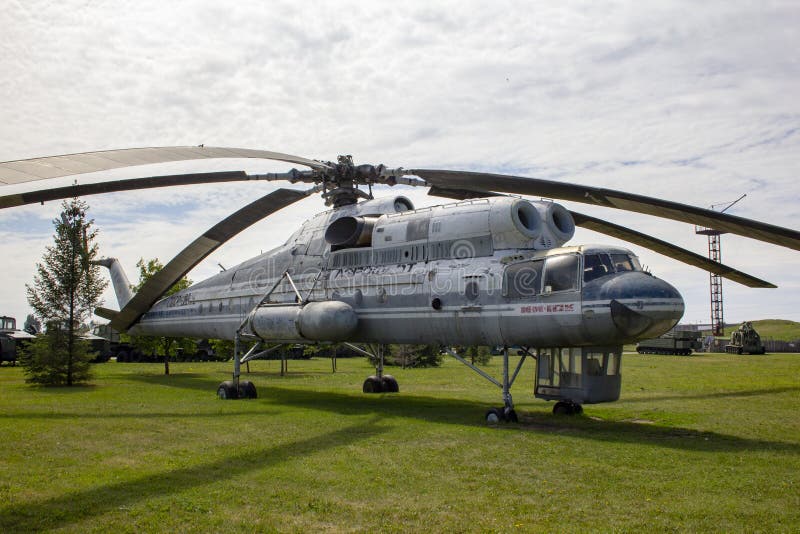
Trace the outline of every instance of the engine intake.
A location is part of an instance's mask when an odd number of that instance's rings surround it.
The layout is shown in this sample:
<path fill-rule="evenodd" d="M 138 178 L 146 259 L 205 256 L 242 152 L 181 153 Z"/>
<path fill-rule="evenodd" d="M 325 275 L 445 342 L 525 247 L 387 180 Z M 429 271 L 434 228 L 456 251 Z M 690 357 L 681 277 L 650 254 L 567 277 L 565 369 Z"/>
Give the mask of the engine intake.
<path fill-rule="evenodd" d="M 372 241 L 372 231 L 378 218 L 376 217 L 346 216 L 338 219 L 329 225 L 325 233 L 325 241 L 330 244 L 333 250 L 350 247 L 370 246 Z"/>
<path fill-rule="evenodd" d="M 540 214 L 544 229 L 542 233 L 535 242 L 534 247 L 538 249 L 547 249 L 560 246 L 567 242 L 574 236 L 575 230 L 575 222 L 570 212 L 560 204 L 540 201 L 536 203 L 536 207 Z"/>

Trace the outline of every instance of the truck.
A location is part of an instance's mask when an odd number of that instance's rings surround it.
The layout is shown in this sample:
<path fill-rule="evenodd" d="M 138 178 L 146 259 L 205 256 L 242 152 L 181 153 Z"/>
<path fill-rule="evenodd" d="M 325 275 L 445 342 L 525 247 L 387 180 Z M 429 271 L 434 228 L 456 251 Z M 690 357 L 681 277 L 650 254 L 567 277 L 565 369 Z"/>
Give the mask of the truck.
<path fill-rule="evenodd" d="M 16 325 L 16 319 L 6 316 L 0 316 L 0 365 L 5 362 L 15 365 L 18 357 L 18 351 L 26 343 L 36 336 L 22 330 L 17 330 Z"/>
<path fill-rule="evenodd" d="M 760 336 L 749 321 L 745 321 L 740 325 L 738 329 L 733 331 L 731 335 L 730 343 L 725 346 L 725 352 L 735 354 L 766 354 L 766 349 L 761 341 Z"/>
<path fill-rule="evenodd" d="M 113 358 L 118 362 L 136 362 L 141 361 L 142 356 L 139 350 L 129 343 L 121 341 L 119 333 L 111 328 L 108 324 L 98 324 L 93 326 L 90 339 L 92 340 L 94 350 L 98 352 L 96 362 L 105 362 Z"/>
<path fill-rule="evenodd" d="M 679 328 L 675 328 L 657 338 L 643 340 L 638 343 L 636 349 L 639 354 L 691 355 L 693 351 L 702 349 L 701 335 L 700 331 L 692 329 Z"/>

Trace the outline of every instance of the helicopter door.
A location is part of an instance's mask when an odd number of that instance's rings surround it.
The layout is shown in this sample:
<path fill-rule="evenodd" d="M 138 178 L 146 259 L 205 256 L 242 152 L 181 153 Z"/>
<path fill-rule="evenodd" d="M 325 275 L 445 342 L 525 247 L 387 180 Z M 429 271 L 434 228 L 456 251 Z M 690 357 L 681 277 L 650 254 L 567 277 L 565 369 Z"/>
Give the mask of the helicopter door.
<path fill-rule="evenodd" d="M 496 313 L 489 313 L 484 307 L 490 303 L 490 296 L 493 289 L 494 280 L 489 273 L 483 273 L 462 275 L 459 280 L 458 295 L 453 295 L 453 299 L 457 301 L 456 316 L 456 324 L 459 336 L 465 345 L 476 345 L 485 346 L 492 345 L 501 337 L 500 330 L 500 316 Z"/>
<path fill-rule="evenodd" d="M 547 257 L 545 261 L 542 287 L 541 300 L 549 317 L 551 317 L 554 326 L 573 326 L 581 324 L 580 264 L 580 257 L 576 253 Z"/>

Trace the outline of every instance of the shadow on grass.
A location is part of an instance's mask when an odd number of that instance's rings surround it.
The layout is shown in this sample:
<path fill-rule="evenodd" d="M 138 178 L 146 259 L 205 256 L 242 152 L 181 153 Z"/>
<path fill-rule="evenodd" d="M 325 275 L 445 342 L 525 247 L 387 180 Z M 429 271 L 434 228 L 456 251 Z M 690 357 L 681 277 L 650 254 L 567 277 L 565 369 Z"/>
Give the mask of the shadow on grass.
<path fill-rule="evenodd" d="M 568 417 L 558 417 L 541 414 L 526 414 L 521 417 L 520 427 L 536 431 L 543 430 L 562 433 L 571 438 L 596 441 L 664 447 L 678 450 L 715 453 L 772 452 L 800 455 L 800 444 L 747 438 L 708 431 L 704 431 L 673 426 L 662 426 L 654 424 L 645 424 L 629 421 L 606 421 L 580 417 L 572 420 Z"/>
<path fill-rule="evenodd" d="M 104 514 L 137 502 L 182 491 L 189 488 L 214 483 L 244 473 L 315 453 L 321 450 L 347 445 L 384 433 L 388 429 L 380 427 L 375 419 L 361 425 L 351 426 L 325 434 L 277 446 L 254 451 L 250 450 L 240 454 L 194 466 L 146 476 L 128 481 L 108 484 L 67 494 L 60 497 L 10 506 L 0 509 L 0 532 L 27 531 L 66 527 L 88 518 Z"/>
<path fill-rule="evenodd" d="M 800 455 L 800 443 L 792 443 L 753 439 L 730 435 L 671 426 L 649 425 L 626 421 L 599 421 L 584 417 L 558 417 L 551 415 L 549 404 L 543 405 L 544 411 L 520 414 L 522 421 L 519 425 L 499 425 L 498 430 L 542 432 L 566 434 L 578 438 L 609 442 L 631 443 L 702 452 L 732 452 L 770 450 Z M 368 395 L 357 392 L 351 394 L 309 389 L 279 387 L 271 384 L 258 389 L 259 400 L 250 402 L 268 402 L 289 407 L 331 412 L 344 416 L 369 415 L 411 418 L 432 422 L 486 428 L 482 415 L 490 405 L 464 400 L 424 396 L 384 395 Z M 218 384 L 206 375 L 201 375 L 185 381 L 171 381 L 169 377 L 144 375 L 132 378 L 148 383 L 163 384 L 213 392 Z M 775 390 L 760 390 L 768 394 L 794 388 L 775 388 Z M 738 392 L 738 395 L 757 395 L 758 391 Z M 726 392 L 718 396 L 736 396 L 737 392 Z"/>
<path fill-rule="evenodd" d="M 679 427 L 669 427 L 628 422 L 597 421 L 584 417 L 559 417 L 551 415 L 549 409 L 545 412 L 533 412 L 522 414 L 522 422 L 517 425 L 500 425 L 501 429 L 567 434 L 578 438 L 610 442 L 632 443 L 706 452 L 728 452 L 769 450 L 800 454 L 800 444 L 752 439 L 712 432 L 707 432 Z M 464 401 L 426 397 L 403 397 L 391 395 L 362 397 L 326 392 L 296 390 L 272 387 L 261 394 L 261 398 L 288 405 L 335 412 L 344 415 L 371 413 L 416 418 L 439 423 L 448 423 L 486 427 L 479 415 L 486 406 Z"/>
<path fill-rule="evenodd" d="M 124 376 L 126 380 L 133 380 L 152 385 L 165 386 L 202 391 L 206 392 L 210 395 L 214 395 L 221 380 L 217 380 L 207 374 L 199 373 L 176 373 L 169 375 L 162 374 L 150 374 L 128 375 Z"/>
<path fill-rule="evenodd" d="M 97 419 L 118 419 L 122 418 L 141 419 L 161 418 L 166 419 L 187 419 L 221 417 L 250 417 L 254 415 L 253 411 L 215 411 L 211 412 L 104 412 L 87 413 L 55 412 L 43 412 L 39 413 L 25 412 L 6 414 L 0 414 L 0 421 L 17 419 L 22 420 L 74 420 Z M 278 410 L 265 410 L 262 404 L 258 410 L 259 416 L 272 413 L 277 414 Z"/>
<path fill-rule="evenodd" d="M 215 395 L 217 388 L 222 381 L 231 379 L 230 375 L 215 379 L 207 374 L 197 373 L 178 373 L 167 375 L 157 374 L 125 375 L 126 380 L 133 380 L 153 385 L 176 387 L 206 392 L 211 395 Z M 330 376 L 331 372 L 325 373 L 291 372 L 285 377 L 281 377 L 278 372 L 274 373 L 262 371 L 250 373 L 242 373 L 241 380 L 255 380 L 260 379 L 279 380 L 283 378 L 290 379 L 299 379 L 317 376 Z"/>
<path fill-rule="evenodd" d="M 78 383 L 71 386 L 61 385 L 57 386 L 36 384 L 26 383 L 26 386 L 35 389 L 40 392 L 57 395 L 62 395 L 86 393 L 86 392 L 95 390 L 99 387 L 92 383 Z"/>
<path fill-rule="evenodd" d="M 630 398 L 626 397 L 623 402 L 627 403 L 654 402 L 677 400 L 692 400 L 745 397 L 754 397 L 794 392 L 800 391 L 800 386 L 796 387 L 786 387 L 752 390 L 735 390 L 720 392 L 697 394 L 692 394 L 658 395 L 635 398 Z"/>

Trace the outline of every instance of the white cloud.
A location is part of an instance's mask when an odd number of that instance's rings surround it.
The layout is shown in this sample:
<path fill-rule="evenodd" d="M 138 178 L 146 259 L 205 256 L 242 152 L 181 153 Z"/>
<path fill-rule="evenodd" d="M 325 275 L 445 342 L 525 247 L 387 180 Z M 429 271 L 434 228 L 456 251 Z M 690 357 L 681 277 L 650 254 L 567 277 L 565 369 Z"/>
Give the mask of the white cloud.
<path fill-rule="evenodd" d="M 796 176 L 800 154 L 800 65 L 796 60 L 800 11 L 792 2 L 510 3 L 338 3 L 238 2 L 230 6 L 208 1 L 162 3 L 145 0 L 128 9 L 70 1 L 12 3 L 1 12 L 2 41 L 0 92 L 0 160 L 109 148 L 187 144 L 265 148 L 328 160 L 349 152 L 360 162 L 510 172 L 632 191 L 702 206 L 749 194 L 733 213 L 795 228 L 800 207 Z M 146 191 L 89 198 L 106 254 L 119 255 L 131 276 L 138 256 L 168 258 L 219 219 L 275 186 L 249 183 Z M 732 320 L 779 316 L 799 320 L 795 305 L 799 280 L 793 269 L 797 253 L 734 236 L 723 237 L 723 257 L 726 263 L 779 284 L 779 290 L 748 290 L 725 284 L 726 316 Z M 49 221 L 58 214 L 57 203 L 0 211 L 0 233 L 8 283 L 0 291 L 1 313 L 27 314 L 23 287 L 52 232 Z M 195 280 L 271 246 L 323 205 L 308 199 L 297 209 L 272 217 L 236 238 L 191 273 Z M 708 314 L 707 274 L 645 251 L 638 251 L 656 274 L 676 283 L 688 302 L 687 320 L 705 321 Z M 583 205 L 570 208 L 602 215 L 705 255 L 705 241 L 690 226 Z M 285 165 L 238 162 L 176 164 L 104 174 L 119 177 L 239 168 L 256 172 L 287 169 Z M 577 238 L 598 242 L 614 241 L 595 234 L 579 232 Z"/>

